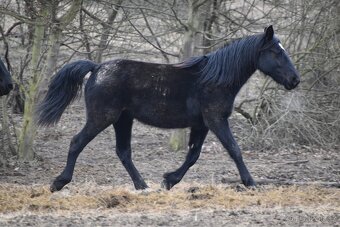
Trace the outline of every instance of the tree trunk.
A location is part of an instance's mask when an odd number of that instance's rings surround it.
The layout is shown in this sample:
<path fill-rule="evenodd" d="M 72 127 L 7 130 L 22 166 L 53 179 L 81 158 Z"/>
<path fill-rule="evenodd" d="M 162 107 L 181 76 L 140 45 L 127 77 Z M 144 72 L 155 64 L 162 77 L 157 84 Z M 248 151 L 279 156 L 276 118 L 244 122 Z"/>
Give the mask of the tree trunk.
<path fill-rule="evenodd" d="M 193 56 L 194 52 L 195 40 L 196 32 L 198 29 L 199 23 L 199 11 L 198 13 L 199 8 L 205 1 L 201 1 L 189 0 L 188 15 L 187 24 L 186 22 L 185 32 L 183 40 L 183 44 L 181 52 L 181 60 L 184 60 L 188 58 Z M 183 150 L 187 149 L 187 137 L 185 129 L 177 129 L 172 132 L 170 138 L 169 144 L 172 150 L 176 151 Z"/>
<path fill-rule="evenodd" d="M 30 66 L 32 78 L 29 84 L 24 109 L 23 120 L 23 124 L 21 132 L 18 141 L 19 145 L 18 150 L 19 160 L 32 160 L 34 157 L 33 143 L 36 132 L 36 128 L 33 122 L 34 109 L 39 80 L 41 72 L 39 70 L 39 61 L 43 40 L 45 29 L 44 18 L 46 11 L 42 10 L 44 11 L 41 16 L 36 19 L 35 32 L 34 30 L 32 53 L 32 58 Z"/>
<path fill-rule="evenodd" d="M 38 100 L 40 100 L 46 95 L 48 88 L 48 84 L 56 68 L 59 54 L 60 46 L 60 38 L 62 31 L 58 28 L 60 27 L 55 27 L 51 29 L 51 33 L 49 37 L 48 44 L 49 48 L 48 50 L 46 63 L 46 67 L 44 71 L 44 77 L 43 75 L 41 81 L 39 84 L 39 91 Z"/>
<path fill-rule="evenodd" d="M 14 145 L 13 143 L 13 139 L 11 133 L 11 124 L 7 110 L 8 101 L 8 97 L 1 97 L 0 100 L 0 170 L 2 167 L 6 168 L 8 164 L 8 160 L 14 155 L 16 150 Z"/>
<path fill-rule="evenodd" d="M 101 63 L 102 61 L 102 57 L 103 53 L 106 48 L 110 32 L 112 32 L 112 25 L 116 18 L 121 4 L 122 4 L 123 0 L 116 0 L 115 2 L 116 6 L 111 10 L 110 11 L 109 16 L 106 22 L 102 24 L 103 27 L 101 36 L 96 57 L 96 61 L 97 63 Z"/>
<path fill-rule="evenodd" d="M 55 69 L 60 47 L 60 37 L 63 30 L 76 16 L 81 6 L 82 0 L 74 0 L 70 8 L 65 14 L 58 18 L 56 18 L 57 13 L 56 12 L 58 3 L 48 5 L 42 4 L 39 14 L 35 21 L 35 26 L 32 50 L 31 71 L 32 78 L 30 80 L 28 89 L 26 92 L 26 96 L 23 119 L 23 126 L 18 141 L 19 145 L 18 150 L 19 160 L 32 160 L 35 154 L 33 148 L 33 144 L 36 133 L 36 126 L 34 122 L 34 113 L 35 107 L 40 97 L 46 92 L 47 84 Z M 41 53 L 45 31 L 47 29 L 46 24 L 46 19 L 49 12 L 52 16 L 52 27 L 50 27 L 50 34 L 48 42 L 48 49 L 47 62 L 44 68 L 39 65 L 40 63 Z M 45 68 L 45 72 L 40 70 Z"/>
<path fill-rule="evenodd" d="M 52 20 L 52 24 L 50 28 L 50 33 L 48 43 L 48 49 L 46 67 L 44 73 L 44 77 L 42 74 L 42 79 L 39 85 L 39 95 L 38 100 L 40 100 L 47 92 L 49 82 L 56 68 L 58 59 L 61 42 L 60 38 L 65 27 L 75 18 L 81 7 L 82 0 L 76 0 L 65 14 L 58 18 L 57 19 L 57 15 L 58 3 L 51 5 L 50 11 L 53 16 L 51 20 Z"/>

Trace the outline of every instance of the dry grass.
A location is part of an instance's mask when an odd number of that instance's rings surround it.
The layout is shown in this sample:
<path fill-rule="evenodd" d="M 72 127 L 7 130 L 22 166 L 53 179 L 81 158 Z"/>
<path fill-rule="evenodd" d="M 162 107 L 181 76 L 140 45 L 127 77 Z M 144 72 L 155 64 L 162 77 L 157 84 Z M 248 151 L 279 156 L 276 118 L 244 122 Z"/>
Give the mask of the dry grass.
<path fill-rule="evenodd" d="M 60 211 L 65 211 L 97 209 L 114 209 L 124 212 L 153 211 L 180 210 L 187 210 L 199 208 L 224 209 L 251 207 L 259 207 L 263 208 L 278 207 L 306 207 L 311 208 L 323 207 L 340 212 L 340 190 L 335 188 L 325 188 L 306 186 L 300 187 L 296 186 L 282 187 L 267 186 L 254 190 L 246 190 L 240 191 L 220 185 L 200 185 L 190 186 L 183 184 L 170 191 L 159 190 L 157 185 L 146 191 L 138 192 L 127 187 L 121 188 L 114 188 L 107 186 L 99 186 L 93 183 L 85 183 L 87 184 L 69 186 L 69 188 L 53 194 L 49 192 L 48 186 L 28 186 L 13 184 L 2 184 L 0 187 L 0 213 L 7 213 L 15 211 Z"/>

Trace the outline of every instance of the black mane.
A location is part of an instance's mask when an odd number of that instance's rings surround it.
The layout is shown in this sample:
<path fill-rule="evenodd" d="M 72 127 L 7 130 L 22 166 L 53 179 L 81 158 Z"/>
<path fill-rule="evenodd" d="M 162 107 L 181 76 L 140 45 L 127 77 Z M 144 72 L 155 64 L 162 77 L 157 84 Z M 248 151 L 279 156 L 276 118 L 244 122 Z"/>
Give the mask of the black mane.
<path fill-rule="evenodd" d="M 0 75 L 6 75 L 4 74 L 9 75 L 9 73 L 5 66 L 5 65 L 1 59 L 0 57 Z"/>
<path fill-rule="evenodd" d="M 247 80 L 249 77 L 257 68 L 256 63 L 263 39 L 263 34 L 246 37 L 235 41 L 228 45 L 206 55 L 190 58 L 174 66 L 176 67 L 186 69 L 194 68 L 200 76 L 199 81 L 200 84 L 208 84 L 230 86 L 240 84 L 242 80 Z"/>

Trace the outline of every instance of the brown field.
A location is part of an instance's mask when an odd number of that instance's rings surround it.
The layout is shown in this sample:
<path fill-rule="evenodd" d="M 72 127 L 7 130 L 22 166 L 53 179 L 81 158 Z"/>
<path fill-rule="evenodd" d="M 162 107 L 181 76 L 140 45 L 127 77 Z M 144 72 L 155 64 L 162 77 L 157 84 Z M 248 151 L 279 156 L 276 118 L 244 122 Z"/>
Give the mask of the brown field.
<path fill-rule="evenodd" d="M 49 192 L 47 185 L 26 186 L 15 184 L 5 184 L 0 187 L 0 215 L 2 224 L 27 224 L 37 221 L 42 225 L 58 223 L 62 225 L 74 224 L 73 216 L 81 217 L 77 224 L 88 224 L 95 218 L 102 216 L 114 225 L 117 217 L 122 221 L 126 215 L 134 217 L 135 221 L 127 223 L 132 225 L 143 224 L 142 215 L 156 219 L 150 225 L 158 225 L 157 222 L 162 220 L 166 223 L 174 214 L 182 216 L 185 225 L 216 224 L 228 223 L 232 221 L 240 224 L 253 223 L 269 224 L 275 222 L 282 224 L 325 224 L 336 225 L 340 215 L 340 190 L 335 188 L 322 188 L 314 186 L 287 186 L 283 187 L 269 186 L 263 186 L 256 189 L 246 189 L 242 187 L 227 187 L 223 185 L 205 185 L 197 184 L 191 185 L 185 184 L 170 191 L 159 190 L 156 185 L 152 185 L 148 190 L 137 192 L 127 186 L 122 186 L 118 188 L 113 188 L 109 186 L 100 186 L 92 182 L 70 186 L 62 191 L 53 194 Z M 200 213 L 208 216 L 217 215 L 198 223 L 201 218 Z M 268 220 L 263 218 L 264 214 L 275 216 Z M 176 221 L 170 225 L 180 225 L 181 221 Z M 92 223 L 101 225 L 106 223 L 96 221 Z"/>
<path fill-rule="evenodd" d="M 213 209 L 240 209 L 248 207 L 266 208 L 281 207 L 310 207 L 327 209 L 334 207 L 334 211 L 340 211 L 340 190 L 332 188 L 325 189 L 313 186 L 303 187 L 292 186 L 284 187 L 261 187 L 257 189 L 246 189 L 240 190 L 220 185 L 201 185 L 180 187 L 171 191 L 159 190 L 152 186 L 150 189 L 140 192 L 128 189 L 126 187 L 114 188 L 107 186 L 99 186 L 93 183 L 88 183 L 70 187 L 71 188 L 53 194 L 48 190 L 48 186 L 27 186 L 12 184 L 5 184 L 0 187 L 0 212 L 5 213 L 17 211 L 34 211 L 49 212 L 63 210 L 73 211 L 80 207 L 85 210 L 89 209 L 115 209 L 121 212 L 139 212 L 144 211 L 151 212 L 175 210 L 188 210 L 200 208 Z"/>
<path fill-rule="evenodd" d="M 243 151 L 245 161 L 259 186 L 255 189 L 246 189 L 241 185 L 235 165 L 213 135 L 209 134 L 200 159 L 188 172 L 182 181 L 170 191 L 163 190 L 160 185 L 163 173 L 176 169 L 184 160 L 186 152 L 170 152 L 167 145 L 169 131 L 153 128 L 137 123 L 134 128 L 132 146 L 134 151 L 133 160 L 151 188 L 143 191 L 134 190 L 132 183 L 114 152 L 115 145 L 113 129 L 107 129 L 88 145 L 78 159 L 73 181 L 61 191 L 51 194 L 48 189 L 50 181 L 61 171 L 65 163 L 69 141 L 76 132 L 80 130 L 84 121 L 82 103 L 73 105 L 66 113 L 57 127 L 39 130 L 39 135 L 36 144 L 38 157 L 36 162 L 18 165 L 14 160 L 9 169 L 0 171 L 0 226 L 153 226 L 213 226 L 256 225 L 263 226 L 282 225 L 299 226 L 303 225 L 336 226 L 340 221 L 339 157 L 337 151 L 328 151 L 306 147 L 292 150 L 286 149 L 275 151 Z"/>

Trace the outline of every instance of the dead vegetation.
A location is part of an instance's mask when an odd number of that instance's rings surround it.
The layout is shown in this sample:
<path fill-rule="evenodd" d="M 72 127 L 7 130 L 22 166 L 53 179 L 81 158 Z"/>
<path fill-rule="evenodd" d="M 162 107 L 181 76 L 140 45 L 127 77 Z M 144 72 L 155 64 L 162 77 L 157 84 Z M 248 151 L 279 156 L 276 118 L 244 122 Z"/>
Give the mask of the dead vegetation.
<path fill-rule="evenodd" d="M 259 208 L 290 207 L 320 208 L 331 211 L 340 212 L 340 190 L 333 188 L 322 188 L 315 186 L 291 186 L 283 187 L 265 186 L 255 189 L 247 189 L 238 187 L 234 188 L 221 185 L 198 185 L 193 186 L 183 185 L 170 191 L 160 190 L 155 184 L 149 189 L 144 191 L 138 192 L 134 190 L 130 190 L 126 187 L 114 188 L 107 186 L 100 186 L 94 183 L 84 183 L 87 185 L 79 185 L 72 186 L 54 194 L 50 193 L 47 185 L 28 186 L 13 184 L 4 184 L 0 186 L 0 212 L 4 214 L 11 212 L 18 211 L 41 212 L 98 210 L 114 209 L 121 212 L 163 212 L 171 210 L 185 211 L 203 208 L 222 210 L 221 209 Z"/>
<path fill-rule="evenodd" d="M 65 63 L 78 59 L 91 59 L 98 62 L 119 58 L 125 58 L 156 62 L 178 62 L 183 47 L 185 32 L 194 27 L 190 25 L 188 5 L 190 1 L 84 1 L 80 11 L 54 44 L 56 49 L 60 43 L 60 51 L 51 51 L 54 28 L 61 25 L 58 19 L 74 1 L 8 1 L 0 7 L 0 26 L 4 31 L 0 38 L 1 47 L 9 45 L 9 56 L 5 56 L 3 48 L 0 56 L 12 62 L 12 76 L 19 84 L 7 99 L 2 98 L 0 105 L 0 226 L 40 225 L 79 226 L 138 226 L 168 225 L 179 226 L 213 226 L 258 225 L 265 226 L 286 225 L 291 226 L 312 225 L 328 226 L 337 225 L 340 218 L 339 161 L 340 78 L 339 73 L 339 1 L 334 0 L 326 1 L 273 1 L 241 1 L 209 0 L 197 11 L 199 24 L 192 39 L 188 41 L 195 51 L 194 55 L 205 54 L 234 39 L 263 31 L 263 27 L 273 24 L 284 46 L 290 54 L 302 77 L 302 82 L 298 90 L 288 93 L 268 78 L 263 79 L 258 74 L 240 94 L 232 117 L 233 130 L 256 179 L 260 187 L 255 190 L 247 190 L 241 187 L 229 186 L 240 183 L 234 164 L 227 157 L 220 143 L 213 137 L 205 144 L 199 161 L 186 176 L 187 184 L 182 182 L 169 192 L 160 190 L 158 184 L 150 185 L 151 189 L 140 192 L 133 190 L 122 166 L 114 154 L 114 134 L 111 128 L 89 144 L 76 166 L 76 179 L 66 189 L 54 194 L 50 194 L 47 183 L 62 169 L 65 162 L 69 141 L 79 130 L 84 117 L 84 104 L 74 104 L 63 117 L 63 124 L 51 129 L 39 129 L 34 144 L 36 158 L 33 164 L 18 163 L 18 135 L 23 129 L 24 98 L 28 100 L 29 82 L 32 76 L 31 69 L 39 67 L 40 75 L 45 81 Z M 134 129 L 134 159 L 148 181 L 160 183 L 162 173 L 175 169 L 183 161 L 185 152 L 171 153 L 168 148 L 168 133 L 138 125 Z M 35 67 L 32 57 L 35 25 L 24 20 L 41 20 L 36 16 L 45 10 L 49 11 L 41 47 L 43 51 L 38 57 L 40 64 Z"/>

